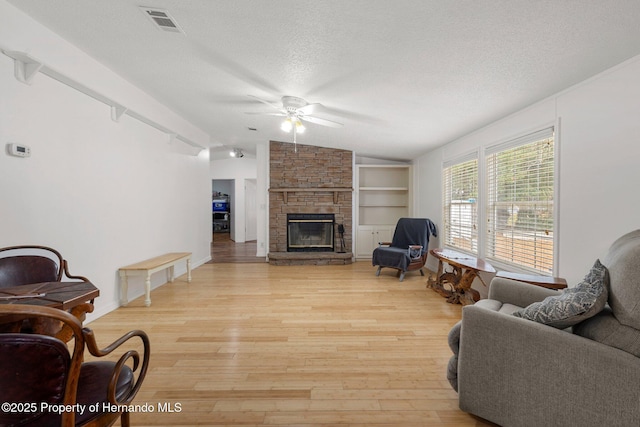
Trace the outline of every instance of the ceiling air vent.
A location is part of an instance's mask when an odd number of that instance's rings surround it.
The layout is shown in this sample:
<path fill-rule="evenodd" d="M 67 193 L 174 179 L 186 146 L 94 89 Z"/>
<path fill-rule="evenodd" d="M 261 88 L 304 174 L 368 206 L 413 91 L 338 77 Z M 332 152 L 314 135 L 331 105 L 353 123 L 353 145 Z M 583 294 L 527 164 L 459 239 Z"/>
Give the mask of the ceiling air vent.
<path fill-rule="evenodd" d="M 145 7 L 139 7 L 142 11 L 158 28 L 165 31 L 183 33 L 184 35 L 184 32 L 177 23 L 175 19 L 165 10 Z"/>

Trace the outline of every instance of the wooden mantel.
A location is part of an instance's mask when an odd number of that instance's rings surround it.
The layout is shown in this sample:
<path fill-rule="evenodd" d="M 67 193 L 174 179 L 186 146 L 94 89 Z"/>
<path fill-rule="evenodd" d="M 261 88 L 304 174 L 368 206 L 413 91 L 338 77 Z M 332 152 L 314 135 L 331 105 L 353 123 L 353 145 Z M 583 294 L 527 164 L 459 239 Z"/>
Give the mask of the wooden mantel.
<path fill-rule="evenodd" d="M 314 187 L 312 188 L 306 187 L 302 188 L 270 188 L 269 191 L 272 192 L 279 192 L 283 193 L 284 203 L 288 203 L 288 192 L 334 192 L 334 204 L 338 204 L 338 193 L 343 192 L 353 192 L 353 188 L 339 187 Z"/>

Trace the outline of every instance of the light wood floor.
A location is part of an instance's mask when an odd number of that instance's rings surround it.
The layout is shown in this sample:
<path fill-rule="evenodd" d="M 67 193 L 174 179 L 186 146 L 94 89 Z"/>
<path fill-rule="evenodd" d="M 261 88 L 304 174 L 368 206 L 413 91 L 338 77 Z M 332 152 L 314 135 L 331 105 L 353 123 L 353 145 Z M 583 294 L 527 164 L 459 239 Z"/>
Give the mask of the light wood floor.
<path fill-rule="evenodd" d="M 265 262 L 265 257 L 256 257 L 257 248 L 257 244 L 256 240 L 238 243 L 230 239 L 230 233 L 213 233 L 211 248 L 211 255 L 212 259 L 209 263 L 246 263 Z"/>
<path fill-rule="evenodd" d="M 458 410 L 457 397 L 445 378 L 446 366 L 451 353 L 447 343 L 447 332 L 460 318 L 462 306 L 447 304 L 443 298 L 425 287 L 426 279 L 416 272 L 408 273 L 403 283 L 398 281 L 393 270 L 384 270 L 379 278 L 368 261 L 345 266 L 274 266 L 264 263 L 206 264 L 194 270 L 192 283 L 187 283 L 184 276 L 153 291 L 151 307 L 144 307 L 143 297 L 90 323 L 100 343 L 106 345 L 128 330 L 140 327 L 149 334 L 152 346 L 150 371 L 134 403 L 154 406 L 154 413 L 135 412 L 130 416 L 133 426 L 249 425 L 254 426 L 473 426 L 492 425 Z M 160 413 L 157 404 L 180 404 L 181 412 Z"/>

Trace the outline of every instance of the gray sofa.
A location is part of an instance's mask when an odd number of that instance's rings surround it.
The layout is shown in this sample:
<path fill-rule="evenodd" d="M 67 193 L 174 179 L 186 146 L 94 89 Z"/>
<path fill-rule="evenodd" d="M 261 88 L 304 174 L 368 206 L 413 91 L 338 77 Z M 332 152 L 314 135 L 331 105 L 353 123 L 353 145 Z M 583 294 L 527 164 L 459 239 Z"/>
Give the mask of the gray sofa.
<path fill-rule="evenodd" d="M 459 394 L 459 406 L 463 410 L 503 426 L 640 426 L 640 229 L 622 237 L 615 242 L 602 262 L 608 272 L 606 306 L 587 319 L 565 329 L 517 317 L 512 313 L 550 296 L 557 297 L 559 292 L 507 279 L 496 278 L 491 281 L 488 298 L 464 308 L 461 322 L 452 329 L 448 340 L 454 353 L 449 365 L 448 378 Z"/>

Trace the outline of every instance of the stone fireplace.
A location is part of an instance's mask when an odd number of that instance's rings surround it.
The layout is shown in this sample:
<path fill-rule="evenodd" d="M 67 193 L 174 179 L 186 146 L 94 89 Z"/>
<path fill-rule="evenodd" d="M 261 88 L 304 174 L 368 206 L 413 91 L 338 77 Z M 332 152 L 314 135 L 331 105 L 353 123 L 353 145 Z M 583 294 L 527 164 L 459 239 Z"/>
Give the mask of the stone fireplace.
<path fill-rule="evenodd" d="M 352 259 L 353 162 L 352 151 L 297 144 L 294 150 L 294 144 L 271 141 L 270 146 L 269 219 L 269 262 L 276 265 L 321 264 L 349 264 Z M 296 218 L 293 230 L 303 242 L 290 245 L 291 230 L 290 218 Z M 318 224 L 319 216 L 333 221 Z"/>

